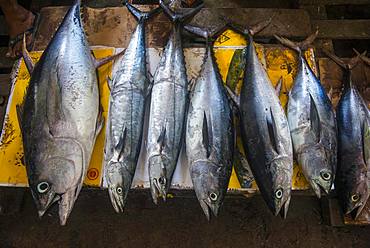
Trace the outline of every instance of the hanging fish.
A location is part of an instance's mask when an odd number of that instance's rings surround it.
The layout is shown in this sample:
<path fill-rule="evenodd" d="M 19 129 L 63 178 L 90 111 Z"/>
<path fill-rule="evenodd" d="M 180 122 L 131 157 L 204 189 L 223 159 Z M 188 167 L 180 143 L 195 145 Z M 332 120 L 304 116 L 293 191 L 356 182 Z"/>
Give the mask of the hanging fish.
<path fill-rule="evenodd" d="M 285 218 L 287 213 L 291 197 L 291 193 L 293 164 L 292 145 L 288 123 L 285 114 L 275 90 L 270 81 L 266 72 L 257 56 L 253 40 L 253 35 L 260 31 L 270 23 L 272 19 L 262 22 L 251 28 L 241 31 L 239 27 L 232 26 L 247 36 L 248 40 L 245 72 L 239 100 L 235 95 L 233 98 L 239 104 L 240 114 L 241 136 L 247 159 L 259 189 L 263 198 L 274 215 L 280 214 Z"/>
<path fill-rule="evenodd" d="M 206 51 L 204 61 L 202 65 L 200 73 L 191 92 L 186 132 L 186 151 L 190 167 L 190 173 L 197 198 L 208 220 L 210 219 L 210 212 L 217 216 L 226 194 L 232 169 L 233 155 L 235 143 L 233 121 L 233 116 L 226 90 L 225 90 L 220 73 L 213 54 L 213 47 L 210 40 L 211 36 L 208 30 L 192 26 L 185 26 L 185 29 L 206 39 Z"/>
<path fill-rule="evenodd" d="M 319 80 L 315 75 L 308 64 L 302 53 L 313 41 L 319 32 L 317 31 L 302 42 L 293 42 L 285 38 L 275 36 L 282 44 L 292 49 L 298 53 L 299 65 L 298 71 L 293 83 L 293 87 L 289 93 L 289 97 L 287 115 L 293 143 L 294 153 L 298 163 L 302 168 L 303 174 L 319 199 L 321 196 L 322 189 L 327 195 L 330 191 L 334 180 L 337 161 L 337 130 L 335 116 L 331 102 Z"/>
<path fill-rule="evenodd" d="M 123 212 L 128 192 L 130 188 L 137 164 L 141 146 L 144 118 L 145 104 L 148 93 L 149 81 L 147 76 L 145 34 L 145 22 L 161 9 L 157 8 L 149 12 L 142 12 L 130 4 L 125 3 L 128 9 L 138 21 L 136 29 L 132 35 L 130 42 L 123 57 L 116 63 L 117 67 L 113 80 L 109 81 L 110 99 L 106 132 L 105 153 L 105 178 L 108 186 L 108 190 L 111 201 L 116 213 Z"/>
<path fill-rule="evenodd" d="M 165 201 L 167 192 L 170 186 L 174 170 L 178 159 L 182 144 L 188 97 L 188 82 L 186 72 L 181 36 L 182 23 L 187 19 L 196 14 L 202 7 L 201 5 L 193 9 L 180 10 L 181 4 L 181 0 L 175 0 L 170 4 L 171 8 L 163 3 L 163 1 L 159 1 L 160 5 L 173 22 L 172 31 L 158 66 L 154 75 L 154 80 L 151 95 L 147 143 L 147 155 L 146 160 L 148 167 L 150 184 L 153 201 L 157 204 L 159 196 Z"/>
<path fill-rule="evenodd" d="M 30 82 L 25 97 L 23 106 L 17 106 L 17 111 L 23 138 L 24 153 L 29 184 L 40 218 L 54 202 L 59 202 L 59 216 L 61 225 L 65 225 L 68 217 L 79 194 L 88 168 L 95 140 L 101 129 L 103 121 L 99 108 L 99 93 L 96 68 L 110 61 L 112 57 L 97 61 L 93 58 L 83 30 L 80 15 L 80 1 L 77 0 L 67 13 L 58 29 L 38 62 L 35 66 L 26 49 L 24 38 L 23 47 L 23 56 L 31 76 Z"/>
<path fill-rule="evenodd" d="M 364 101 L 357 90 L 351 79 L 351 71 L 358 63 L 359 59 L 362 55 L 360 54 L 346 63 L 342 60 L 333 54 L 326 52 L 326 54 L 338 64 L 344 70 L 343 82 L 344 88 L 336 110 L 337 115 L 338 135 L 338 165 L 335 183 L 335 188 L 344 213 L 349 214 L 355 219 L 359 216 L 369 197 L 369 180 L 368 175 L 370 163 L 370 113 Z"/>

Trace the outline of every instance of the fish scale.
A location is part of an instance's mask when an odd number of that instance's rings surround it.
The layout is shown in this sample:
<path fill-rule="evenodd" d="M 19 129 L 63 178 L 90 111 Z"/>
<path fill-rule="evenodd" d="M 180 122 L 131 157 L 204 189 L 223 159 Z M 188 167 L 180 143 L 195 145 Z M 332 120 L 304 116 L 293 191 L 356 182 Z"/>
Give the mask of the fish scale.
<path fill-rule="evenodd" d="M 179 9 L 181 1 L 176 0 L 171 3 L 173 10 L 160 0 L 160 5 L 173 22 L 172 31 L 154 75 L 154 81 L 151 93 L 151 98 L 148 129 L 147 144 L 146 148 L 147 152 L 146 161 L 148 167 L 150 184 L 153 201 L 157 204 L 159 196 L 166 200 L 166 195 L 171 183 L 172 178 L 182 145 L 188 97 L 188 82 L 186 72 L 181 36 L 182 22 L 199 11 L 202 5 L 198 6 L 197 8 L 184 10 Z"/>
<path fill-rule="evenodd" d="M 102 120 L 99 114 L 99 92 L 96 73 L 96 63 L 93 59 L 83 31 L 80 16 L 80 1 L 76 1 L 64 17 L 63 21 L 38 62 L 34 67 L 24 44 L 23 55 L 31 75 L 29 86 L 24 101 L 23 107 L 17 105 L 17 110 L 21 125 L 25 155 L 25 160 L 30 188 L 40 216 L 55 202 L 59 202 L 59 216 L 61 225 L 65 225 L 80 191 L 86 174 L 96 137 L 102 125 Z"/>
<path fill-rule="evenodd" d="M 145 21 L 153 15 L 158 12 L 158 8 L 146 13 L 139 10 L 126 2 L 127 9 L 138 19 L 138 24 L 123 57 L 117 63 L 113 79 L 110 83 L 110 98 L 106 133 L 104 166 L 105 170 L 105 177 L 108 187 L 109 195 L 113 206 L 116 212 L 123 212 L 127 196 L 130 189 L 140 152 L 142 138 L 144 119 L 145 107 L 149 82 L 147 77 L 146 58 L 145 31 Z"/>
<path fill-rule="evenodd" d="M 207 42 L 206 54 L 201 70 L 191 94 L 186 129 L 186 152 L 189 163 L 191 176 L 194 188 L 199 202 L 208 220 L 210 219 L 210 212 L 217 216 L 227 190 L 232 168 L 233 156 L 235 142 L 232 112 L 228 98 L 216 63 L 212 51 L 212 46 Z M 197 34 L 198 27 L 187 27 L 187 30 L 191 31 Z M 208 39 L 208 34 L 205 34 L 205 38 Z"/>

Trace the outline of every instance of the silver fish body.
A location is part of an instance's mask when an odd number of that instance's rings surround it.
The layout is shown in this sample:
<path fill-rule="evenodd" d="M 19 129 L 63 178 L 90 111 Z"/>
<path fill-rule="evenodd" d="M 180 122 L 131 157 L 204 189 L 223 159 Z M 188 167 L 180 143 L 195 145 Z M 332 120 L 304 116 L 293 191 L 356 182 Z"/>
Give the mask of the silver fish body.
<path fill-rule="evenodd" d="M 250 35 L 247 50 L 245 74 L 240 96 L 240 105 L 241 135 L 247 158 L 261 194 L 272 213 L 276 215 L 280 213 L 285 217 L 287 213 L 291 196 L 291 191 L 293 164 L 292 145 L 288 123 L 284 111 L 281 106 L 279 100 L 266 72 L 258 59 L 252 39 Z"/>
<path fill-rule="evenodd" d="M 141 146 L 144 119 L 145 105 L 149 83 L 147 76 L 146 59 L 145 30 L 145 20 L 151 16 L 150 11 L 149 13 L 141 12 L 131 5 L 127 4 L 128 9 L 133 13 L 138 20 L 138 24 L 123 57 L 117 63 L 118 67 L 110 84 L 110 96 L 108 116 L 106 131 L 105 156 L 105 178 L 108 186 L 108 190 L 112 204 L 116 212 L 123 212 L 128 192 L 130 188 L 137 164 Z"/>
<path fill-rule="evenodd" d="M 99 93 L 96 72 L 89 47 L 87 43 L 81 22 L 79 1 L 76 1 L 67 14 L 33 71 L 25 99 L 23 110 L 18 109 L 21 120 L 21 124 L 27 172 L 30 188 L 40 216 L 42 216 L 52 203 L 59 202 L 59 211 L 60 223 L 64 226 L 80 191 L 89 163 L 96 137 L 99 132 L 98 118 L 99 110 Z"/>
<path fill-rule="evenodd" d="M 370 163 L 370 114 L 367 107 L 356 88 L 348 81 L 337 107 L 338 141 L 338 167 L 335 182 L 335 187 L 339 199 L 345 214 L 351 214 L 356 219 L 360 214 L 366 203 L 369 197 L 369 180 L 368 176 Z M 347 80 L 351 80 L 349 75 Z"/>
<path fill-rule="evenodd" d="M 154 76 L 154 81 L 151 94 L 151 100 L 149 118 L 147 145 L 147 159 L 150 181 L 152 197 L 154 202 L 157 202 L 157 198 L 161 196 L 165 199 L 168 188 L 169 189 L 175 167 L 178 159 L 182 144 L 187 102 L 188 100 L 188 83 L 182 46 L 180 31 L 180 24 L 175 23 L 171 34 Z"/>
<path fill-rule="evenodd" d="M 334 179 L 337 160 L 337 134 L 335 117 L 330 100 L 320 82 L 312 71 L 303 57 L 299 55 L 299 69 L 292 88 L 289 94 L 289 99 L 287 111 L 288 120 L 292 138 L 294 151 L 297 161 L 301 166 L 304 174 L 318 197 L 321 195 L 321 189 L 329 193 Z"/>
<path fill-rule="evenodd" d="M 234 145 L 234 138 L 233 117 L 229 102 L 217 65 L 214 60 L 211 47 L 208 47 L 205 59 L 201 71 L 191 95 L 187 120 L 186 139 L 186 151 L 188 160 L 190 167 L 190 172 L 194 188 L 199 202 L 207 218 L 210 219 L 210 210 L 216 217 L 223 202 L 227 190 L 232 168 Z"/>

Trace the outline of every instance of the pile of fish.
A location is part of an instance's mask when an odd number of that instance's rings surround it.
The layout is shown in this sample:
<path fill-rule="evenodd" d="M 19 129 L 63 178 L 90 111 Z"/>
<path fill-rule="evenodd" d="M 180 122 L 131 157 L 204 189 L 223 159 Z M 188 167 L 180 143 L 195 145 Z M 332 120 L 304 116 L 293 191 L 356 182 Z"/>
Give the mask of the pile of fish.
<path fill-rule="evenodd" d="M 249 168 L 243 168 L 252 172 L 262 196 L 272 213 L 286 218 L 291 197 L 293 165 L 293 154 L 318 197 L 324 192 L 328 194 L 334 183 L 345 213 L 353 213 L 356 219 L 369 197 L 367 178 L 370 155 L 370 114 L 366 105 L 352 83 L 350 73 L 352 68 L 360 61 L 370 62 L 362 53 L 346 64 L 334 55 L 328 54 L 345 70 L 346 76 L 342 97 L 338 106 L 336 119 L 331 103 L 322 86 L 302 54 L 316 37 L 317 32 L 302 42 L 295 42 L 276 36 L 280 42 L 298 53 L 299 69 L 289 96 L 288 110 L 286 116 L 278 97 L 279 89 L 274 89 L 266 72 L 257 56 L 253 36 L 267 26 L 271 19 L 245 29 L 228 22 L 230 27 L 246 36 L 248 43 L 245 52 L 245 72 L 240 97 L 224 86 L 213 52 L 212 40 L 217 32 L 204 27 L 197 27 L 183 24 L 201 9 L 202 5 L 192 9 L 182 9 L 180 0 L 174 0 L 168 5 L 160 1 L 160 7 L 144 13 L 128 3 L 124 4 L 137 20 L 138 24 L 124 53 L 97 61 L 92 55 L 83 30 L 80 17 L 80 1 L 76 0 L 70 9 L 38 62 L 34 66 L 24 44 L 23 56 L 31 76 L 23 106 L 16 106 L 21 127 L 29 185 L 40 216 L 54 203 L 58 201 L 60 222 L 64 225 L 80 192 L 92 152 L 96 137 L 102 129 L 103 119 L 101 115 L 96 68 L 116 58 L 116 71 L 108 83 L 110 91 L 109 107 L 105 130 L 104 173 L 111 202 L 116 212 L 123 212 L 139 158 L 142 139 L 146 140 L 146 165 L 148 169 L 152 199 L 157 205 L 159 198 L 165 201 L 184 140 L 192 180 L 197 198 L 207 218 L 218 214 L 227 190 L 235 154 L 235 136 L 234 115 L 239 116 L 242 141 Z M 147 76 L 145 34 L 145 22 L 157 13 L 161 8 L 173 23 L 170 36 L 152 80 Z M 206 51 L 199 76 L 192 84 L 188 84 L 181 34 L 182 28 L 206 39 Z M 144 117 L 147 113 L 149 117 L 147 137 L 142 137 L 144 132 Z M 146 104 L 149 110 L 146 114 Z"/>

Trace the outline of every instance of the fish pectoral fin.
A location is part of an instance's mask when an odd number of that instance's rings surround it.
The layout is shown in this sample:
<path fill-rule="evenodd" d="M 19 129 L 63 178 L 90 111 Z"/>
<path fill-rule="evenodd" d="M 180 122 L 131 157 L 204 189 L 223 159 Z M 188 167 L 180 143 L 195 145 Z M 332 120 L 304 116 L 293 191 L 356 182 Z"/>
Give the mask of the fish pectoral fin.
<path fill-rule="evenodd" d="M 119 139 L 117 144 L 114 147 L 114 152 L 115 156 L 117 159 L 118 162 L 123 155 L 126 141 L 127 133 L 127 128 L 124 126 L 122 130 L 122 132 Z"/>
<path fill-rule="evenodd" d="M 231 100 L 231 101 L 236 108 L 237 109 L 239 109 L 240 105 L 240 96 L 236 95 L 226 84 L 225 86 L 227 94 Z"/>
<path fill-rule="evenodd" d="M 321 127 L 320 118 L 316 105 L 312 96 L 311 93 L 309 93 L 310 97 L 310 129 L 313 134 L 315 137 L 316 142 L 319 143 L 321 139 L 320 133 L 321 131 Z"/>
<path fill-rule="evenodd" d="M 212 124 L 210 119 L 208 122 L 206 112 L 204 111 L 203 119 L 202 136 L 202 142 L 203 146 L 205 149 L 207 154 L 207 158 L 209 158 L 211 154 L 212 150 L 213 143 L 212 136 Z"/>
<path fill-rule="evenodd" d="M 125 53 L 125 49 L 122 50 L 122 51 L 114 55 L 110 56 L 100 59 L 96 59 L 93 53 L 91 53 L 92 55 L 93 62 L 96 69 L 97 69 L 102 66 L 112 61 L 113 60 L 114 60 Z"/>
<path fill-rule="evenodd" d="M 364 161 L 368 167 L 369 165 L 370 167 L 370 126 L 368 121 L 366 119 L 363 125 L 362 135 L 363 137 L 363 151 Z"/>
<path fill-rule="evenodd" d="M 278 97 L 280 96 L 282 88 L 283 80 L 283 79 L 281 76 L 279 80 L 278 81 L 278 82 L 275 87 L 275 92 Z"/>
<path fill-rule="evenodd" d="M 164 146 L 165 148 L 166 134 L 166 125 L 164 125 L 161 130 L 161 132 L 157 140 L 157 143 L 159 144 L 159 148 L 161 154 L 162 153 Z"/>
<path fill-rule="evenodd" d="M 113 87 L 113 79 L 109 76 L 107 76 L 107 86 L 108 86 L 110 93 L 112 91 Z"/>
<path fill-rule="evenodd" d="M 24 60 L 26 67 L 30 75 L 31 74 L 32 74 L 34 68 L 34 64 L 32 59 L 27 49 L 26 44 L 26 36 L 24 33 L 23 37 L 22 54 L 22 56 Z"/>
<path fill-rule="evenodd" d="M 102 108 L 100 105 L 100 110 L 98 115 L 95 131 L 95 137 L 98 136 L 98 135 L 101 131 L 104 125 L 104 118 L 102 114 L 103 113 Z"/>
<path fill-rule="evenodd" d="M 280 150 L 278 146 L 279 142 L 278 141 L 278 131 L 277 133 L 278 128 L 277 128 L 275 120 L 271 106 L 269 112 L 266 116 L 266 120 L 268 132 L 270 143 L 275 152 L 278 154 L 280 153 Z"/>
<path fill-rule="evenodd" d="M 57 70 L 58 65 L 55 65 L 55 73 L 51 73 L 50 81 L 49 85 L 49 89 L 47 93 L 46 104 L 46 115 L 47 123 L 49 130 L 50 134 L 53 135 L 53 126 L 60 121 L 65 119 L 65 116 L 63 111 L 62 102 L 62 93 L 58 81 L 59 83 L 58 68 Z"/>

